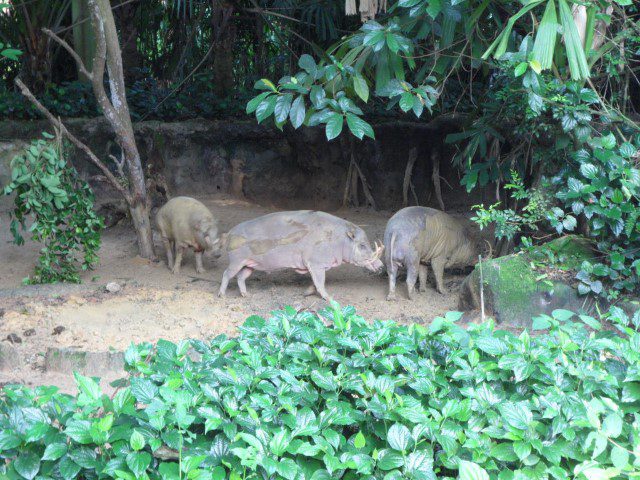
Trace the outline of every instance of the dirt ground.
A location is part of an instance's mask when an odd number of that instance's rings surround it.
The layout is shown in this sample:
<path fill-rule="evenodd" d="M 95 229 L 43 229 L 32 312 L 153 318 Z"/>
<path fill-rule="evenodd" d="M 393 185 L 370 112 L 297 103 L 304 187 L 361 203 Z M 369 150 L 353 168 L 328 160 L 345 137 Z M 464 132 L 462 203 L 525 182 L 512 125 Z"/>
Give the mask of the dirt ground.
<path fill-rule="evenodd" d="M 205 258 L 206 274 L 196 275 L 193 253 L 186 254 L 180 275 L 173 275 L 167 268 L 161 246 L 156 235 L 156 248 L 160 261 L 153 263 L 136 256 L 135 234 L 129 224 L 118 225 L 104 232 L 99 267 L 83 275 L 83 285 L 22 286 L 20 281 L 31 273 L 40 246 L 30 242 L 23 246 L 12 245 L 8 226 L 11 203 L 1 198 L 0 209 L 0 341 L 11 342 L 24 360 L 25 367 L 9 372 L 0 372 L 0 383 L 18 381 L 30 384 L 51 383 L 66 387 L 68 378 L 43 371 L 43 354 L 48 347 L 72 347 L 87 351 L 124 350 L 131 342 L 156 341 L 161 338 L 174 341 L 185 338 L 209 338 L 222 333 L 233 336 L 238 325 L 251 314 L 268 316 L 271 311 L 289 305 L 299 308 L 322 309 L 326 303 L 319 297 L 303 297 L 304 290 L 310 283 L 310 278 L 289 271 L 267 274 L 256 272 L 247 282 L 249 297 L 241 298 L 233 280 L 224 300 L 216 295 L 222 273 L 226 267 L 226 256 L 219 259 Z M 441 296 L 432 287 L 413 301 L 408 301 L 403 283 L 399 285 L 399 301 L 386 302 L 387 277 L 384 273 L 377 275 L 346 264 L 327 273 L 327 289 L 339 303 L 352 305 L 367 319 L 391 319 L 405 323 L 423 323 L 458 306 L 458 288 L 465 275 L 448 273 L 445 277 L 447 292 Z M 221 195 L 201 199 L 219 220 L 221 230 L 225 231 L 241 222 L 274 210 Z M 347 210 L 333 213 L 362 226 L 372 241 L 381 240 L 387 220 L 392 213 Z M 115 293 L 106 292 L 105 285 L 116 281 L 122 289 Z"/>

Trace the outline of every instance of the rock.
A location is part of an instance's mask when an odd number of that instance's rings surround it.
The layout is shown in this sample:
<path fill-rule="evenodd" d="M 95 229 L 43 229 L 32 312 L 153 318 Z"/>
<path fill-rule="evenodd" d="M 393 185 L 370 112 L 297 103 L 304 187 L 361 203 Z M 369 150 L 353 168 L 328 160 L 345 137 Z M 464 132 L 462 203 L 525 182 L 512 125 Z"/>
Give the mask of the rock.
<path fill-rule="evenodd" d="M 22 341 L 21 337 L 14 333 L 9 333 L 11 334 L 7 335 L 6 340 L 12 344 L 17 344 L 22 343 Z"/>
<path fill-rule="evenodd" d="M 8 371 L 18 369 L 22 367 L 22 358 L 19 354 L 17 348 L 7 344 L 3 342 L 0 345 L 0 371 Z"/>
<path fill-rule="evenodd" d="M 55 348 L 51 347 L 47 349 L 45 356 L 45 371 L 52 372 L 70 373 L 77 371 L 84 375 L 104 376 L 105 374 L 124 372 L 124 356 L 123 352 L 94 352 L 82 351 L 70 348 Z"/>
<path fill-rule="evenodd" d="M 25 337 L 29 337 L 32 336 L 36 334 L 36 332 L 34 328 L 31 328 L 24 331 L 23 330 L 23 334 Z"/>
<path fill-rule="evenodd" d="M 59 335 L 66 330 L 66 328 L 62 326 L 57 326 L 53 328 L 52 335 Z"/>
<path fill-rule="evenodd" d="M 108 292 L 112 293 L 116 293 L 120 291 L 121 290 L 121 286 L 116 282 L 109 282 L 105 287 Z"/>
<path fill-rule="evenodd" d="M 573 286 L 573 274 L 568 272 L 550 272 L 547 278 L 537 280 L 541 272 L 533 270 L 530 265 L 532 259 L 544 254 L 545 247 L 552 252 L 569 268 L 575 268 L 584 260 L 590 258 L 593 254 L 587 241 L 577 236 L 567 236 L 549 243 L 531 253 L 511 255 L 483 262 L 474 268 L 473 272 L 465 279 L 460 290 L 460 309 L 465 310 L 480 310 L 480 268 L 482 268 L 485 310 L 487 314 L 493 316 L 498 323 L 521 328 L 531 328 L 532 318 L 543 313 L 549 314 L 556 309 L 566 309 L 579 313 L 590 314 L 594 312 L 595 300 L 591 297 L 581 296 Z"/>

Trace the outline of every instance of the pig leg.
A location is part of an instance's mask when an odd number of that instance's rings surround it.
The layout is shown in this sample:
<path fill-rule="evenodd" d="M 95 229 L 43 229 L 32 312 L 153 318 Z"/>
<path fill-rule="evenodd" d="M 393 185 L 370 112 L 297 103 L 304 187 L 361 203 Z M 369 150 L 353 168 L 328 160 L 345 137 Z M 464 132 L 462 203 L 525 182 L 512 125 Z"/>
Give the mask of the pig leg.
<path fill-rule="evenodd" d="M 311 296 L 317 293 L 317 291 L 315 285 L 312 283 L 305 291 L 304 296 L 306 297 Z"/>
<path fill-rule="evenodd" d="M 427 291 L 427 287 L 428 269 L 427 265 L 421 263 L 419 266 L 418 272 L 419 282 L 419 291 L 421 292 L 425 292 Z"/>
<path fill-rule="evenodd" d="M 418 274 L 419 266 L 419 259 L 415 258 L 411 258 L 406 260 L 407 266 L 407 276 L 406 280 L 409 300 L 413 300 L 415 297 L 415 286 Z"/>
<path fill-rule="evenodd" d="M 205 273 L 206 271 L 203 266 L 203 253 L 201 252 L 195 252 L 196 270 L 197 273 L 200 274 Z"/>
<path fill-rule="evenodd" d="M 248 267 L 244 267 L 237 275 L 237 281 L 241 296 L 246 298 L 247 293 L 245 281 L 252 273 L 254 270 Z"/>
<path fill-rule="evenodd" d="M 389 291 L 387 297 L 386 296 L 387 301 L 395 301 L 396 299 L 395 291 L 396 287 L 396 281 L 398 270 L 398 266 L 395 262 L 391 261 L 389 263 L 388 271 L 389 287 Z"/>
<path fill-rule="evenodd" d="M 174 274 L 179 274 L 184 250 L 184 247 L 176 243 L 176 255 L 175 262 L 173 266 L 173 270 L 172 270 Z"/>
<path fill-rule="evenodd" d="M 311 275 L 315 288 L 321 297 L 326 301 L 330 301 L 331 299 L 324 286 L 325 280 L 325 270 L 320 268 L 308 268 Z"/>
<path fill-rule="evenodd" d="M 218 294 L 219 297 L 223 297 L 225 296 L 229 281 L 235 276 L 244 268 L 244 264 L 230 264 L 224 272 L 222 277 L 221 284 Z"/>
<path fill-rule="evenodd" d="M 436 289 L 440 294 L 444 294 L 444 284 L 443 279 L 444 269 L 446 262 L 445 257 L 436 257 L 431 260 L 431 266 L 434 273 L 435 280 L 436 284 Z"/>
<path fill-rule="evenodd" d="M 167 237 L 163 236 L 162 237 L 162 242 L 166 252 L 167 260 L 167 265 L 169 269 L 172 269 L 173 265 L 173 247 L 172 243 Z"/>

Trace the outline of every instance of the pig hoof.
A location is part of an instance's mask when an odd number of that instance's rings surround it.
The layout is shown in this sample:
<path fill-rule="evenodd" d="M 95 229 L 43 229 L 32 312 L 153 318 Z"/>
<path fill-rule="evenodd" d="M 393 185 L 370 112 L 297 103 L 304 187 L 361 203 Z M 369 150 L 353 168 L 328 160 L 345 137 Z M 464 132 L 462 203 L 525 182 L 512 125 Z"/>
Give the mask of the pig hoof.
<path fill-rule="evenodd" d="M 388 294 L 386 298 L 387 301 L 396 301 L 397 299 L 395 294 Z"/>
<path fill-rule="evenodd" d="M 225 292 L 219 291 L 217 295 L 220 298 L 224 298 L 225 296 Z"/>
<path fill-rule="evenodd" d="M 196 269 L 196 273 L 198 274 L 202 274 L 206 273 L 206 269 L 202 268 L 198 269 Z"/>
<path fill-rule="evenodd" d="M 240 296 L 244 298 L 247 297 L 247 292 L 240 292 Z"/>
<path fill-rule="evenodd" d="M 421 287 L 419 287 L 419 292 L 424 293 L 428 292 L 427 291 L 427 288 L 423 286 Z"/>

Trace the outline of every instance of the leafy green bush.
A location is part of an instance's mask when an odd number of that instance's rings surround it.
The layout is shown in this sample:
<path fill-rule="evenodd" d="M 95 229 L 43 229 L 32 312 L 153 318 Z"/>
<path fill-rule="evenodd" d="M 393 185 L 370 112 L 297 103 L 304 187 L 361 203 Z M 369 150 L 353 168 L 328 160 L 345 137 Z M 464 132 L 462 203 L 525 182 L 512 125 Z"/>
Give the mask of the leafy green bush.
<path fill-rule="evenodd" d="M 428 326 L 399 326 L 391 322 L 368 323 L 349 308 L 334 307 L 316 314 L 285 308 L 268 320 L 255 316 L 248 318 L 235 340 L 222 335 L 210 341 L 160 342 L 129 347 L 124 356 L 130 374 L 111 398 L 103 394 L 94 379 L 76 375 L 79 393 L 76 397 L 56 393 L 54 388 L 5 387 L 0 402 L 0 469 L 8 479 L 32 478 L 211 479 L 411 479 L 548 479 L 583 478 L 594 480 L 637 477 L 640 460 L 640 313 L 631 321 L 617 308 L 610 317 L 620 331 L 604 331 L 598 321 L 562 310 L 535 319 L 534 329 L 549 329 L 538 336 L 495 330 L 492 322 L 463 329 L 454 322 L 461 316 L 452 312 Z"/>
<path fill-rule="evenodd" d="M 89 269 L 98 261 L 97 251 L 100 247 L 100 234 L 104 221 L 93 211 L 93 194 L 88 184 L 80 179 L 74 167 L 68 164 L 64 158 L 60 140 L 52 141 L 53 136 L 43 133 L 46 139 L 35 140 L 11 161 L 12 181 L 3 190 L 4 195 L 14 195 L 14 206 L 10 228 L 17 245 L 25 243 L 20 230 L 27 230 L 26 221 L 31 220 L 31 224 L 28 228 L 34 241 L 44 244 L 32 277 L 25 279 L 26 283 L 79 282 L 78 263 L 83 271 Z M 81 262 L 76 256 L 81 253 L 83 257 Z"/>

